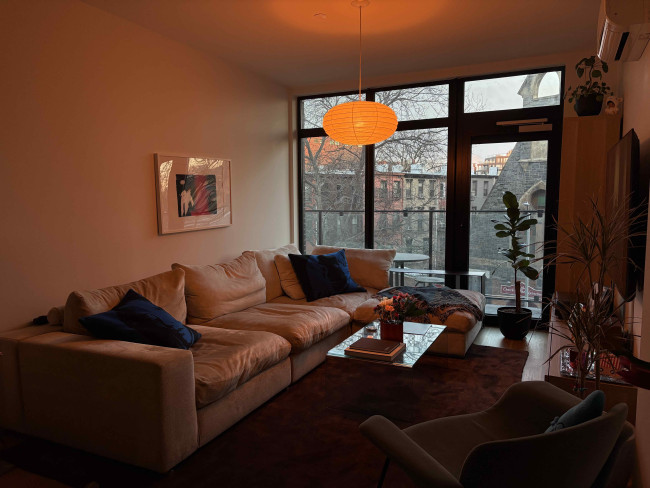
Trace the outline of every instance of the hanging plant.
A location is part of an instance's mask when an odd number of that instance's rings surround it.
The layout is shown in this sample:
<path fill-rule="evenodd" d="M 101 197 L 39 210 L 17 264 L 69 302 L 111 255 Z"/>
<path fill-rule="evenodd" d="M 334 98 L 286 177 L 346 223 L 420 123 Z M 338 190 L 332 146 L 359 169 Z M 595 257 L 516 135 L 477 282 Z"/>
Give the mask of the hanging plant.
<path fill-rule="evenodd" d="M 573 89 L 570 85 L 567 90 L 567 94 L 569 103 L 574 103 L 574 109 L 579 116 L 596 115 L 600 113 L 605 97 L 613 93 L 610 86 L 603 79 L 603 74 L 608 72 L 608 64 L 594 55 L 588 58 L 584 58 L 577 63 L 575 67 L 576 73 L 582 82 Z"/>

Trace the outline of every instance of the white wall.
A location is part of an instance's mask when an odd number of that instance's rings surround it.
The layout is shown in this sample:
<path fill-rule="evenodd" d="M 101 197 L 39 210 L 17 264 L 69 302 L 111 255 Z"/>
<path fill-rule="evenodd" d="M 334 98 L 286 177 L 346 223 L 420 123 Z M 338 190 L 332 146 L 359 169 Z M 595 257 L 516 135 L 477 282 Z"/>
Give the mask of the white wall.
<path fill-rule="evenodd" d="M 624 133 L 631 129 L 635 130 L 640 140 L 642 164 L 650 165 L 650 49 L 648 47 L 639 61 L 624 63 L 622 78 L 622 84 L 624 101 L 623 128 Z M 650 391 L 639 388 L 637 407 L 637 442 L 640 472 L 637 486 L 650 486 L 650 419 L 647 414 L 650 410 Z M 650 317 L 650 313 L 642 314 L 643 298 L 645 292 L 638 297 L 635 303 L 635 315 L 641 318 L 641 336 L 634 353 L 648 362 L 650 358 Z M 650 246 L 646 246 L 645 276 L 645 290 L 648 290 L 650 274 Z"/>
<path fill-rule="evenodd" d="M 288 150 L 287 143 L 287 90 L 115 16 L 75 0 L 3 0 L 0 4 L 0 177 L 3 185 L 0 194 L 0 290 L 2 314 L 0 330 L 19 327 L 55 305 L 63 304 L 70 291 L 127 282 L 169 269 L 171 262 L 212 263 L 234 257 L 244 250 L 286 244 L 290 239 Z M 227 228 L 166 236 L 157 236 L 153 153 L 223 157 L 232 159 L 232 189 L 233 225 Z"/>

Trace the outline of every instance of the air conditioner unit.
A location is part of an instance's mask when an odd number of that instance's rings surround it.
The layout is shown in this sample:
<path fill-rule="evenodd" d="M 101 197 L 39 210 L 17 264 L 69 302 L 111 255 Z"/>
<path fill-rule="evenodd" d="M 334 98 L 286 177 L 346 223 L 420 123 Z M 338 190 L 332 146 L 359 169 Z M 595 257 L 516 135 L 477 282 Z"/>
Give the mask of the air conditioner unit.
<path fill-rule="evenodd" d="M 617 61 L 631 61 L 638 60 L 642 55 L 650 37 L 650 0 L 601 0 L 598 28 L 598 38 L 597 51 L 599 58 L 606 62 Z"/>

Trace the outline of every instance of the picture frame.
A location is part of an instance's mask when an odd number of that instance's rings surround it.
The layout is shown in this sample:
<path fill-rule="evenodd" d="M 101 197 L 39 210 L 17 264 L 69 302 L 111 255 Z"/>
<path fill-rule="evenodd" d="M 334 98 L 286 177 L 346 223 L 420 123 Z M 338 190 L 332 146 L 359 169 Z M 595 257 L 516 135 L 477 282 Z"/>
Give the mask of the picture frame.
<path fill-rule="evenodd" d="M 163 235 L 219 228 L 232 225 L 230 159 L 203 157 L 169 156 L 155 153 L 154 163 L 157 209 L 158 235 Z"/>

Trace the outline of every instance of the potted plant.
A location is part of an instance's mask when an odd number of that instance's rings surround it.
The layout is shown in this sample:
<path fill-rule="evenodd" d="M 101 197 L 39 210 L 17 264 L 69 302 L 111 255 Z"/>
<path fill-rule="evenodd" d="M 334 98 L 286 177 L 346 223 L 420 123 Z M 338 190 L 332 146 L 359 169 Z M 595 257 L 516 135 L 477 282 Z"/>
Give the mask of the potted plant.
<path fill-rule="evenodd" d="M 628 209 L 627 205 L 612 206 L 607 213 L 600 210 L 593 198 L 591 202 L 592 212 L 588 219 L 578 218 L 568 226 L 557 226 L 559 236 L 556 251 L 548 256 L 550 265 L 564 265 L 574 270 L 574 303 L 565 309 L 566 321 L 559 323 L 551 322 L 550 327 L 553 333 L 564 339 L 566 343 L 551 354 L 550 360 L 562 351 L 569 350 L 569 365 L 573 368 L 576 378 L 575 391 L 580 397 L 584 396 L 587 376 L 594 378 L 595 389 L 600 389 L 602 364 L 608 364 L 609 369 L 615 369 L 612 363 L 612 352 L 621 353 L 625 346 L 626 338 L 621 316 L 621 309 L 626 303 L 615 299 L 615 285 L 610 282 L 609 272 L 618 266 L 627 265 L 627 258 L 620 255 L 620 247 L 626 245 L 629 239 L 645 235 L 645 231 L 638 227 L 648 213 L 639 207 Z M 632 297 L 622 297 L 628 301 Z"/>
<path fill-rule="evenodd" d="M 505 219 L 500 221 L 492 220 L 495 224 L 496 236 L 500 238 L 508 238 L 510 246 L 506 248 L 500 248 L 499 253 L 506 257 L 514 272 L 515 294 L 515 307 L 501 307 L 497 309 L 498 321 L 501 332 L 506 338 L 519 340 L 524 338 L 530 328 L 532 313 L 530 309 L 522 308 L 521 303 L 521 282 L 519 278 L 519 273 L 535 281 L 538 277 L 540 272 L 531 266 L 531 259 L 536 257 L 525 250 L 527 246 L 520 243 L 521 238 L 518 234 L 527 230 L 538 222 L 536 218 L 530 218 L 530 214 L 522 215 L 517 198 L 512 192 L 506 191 L 503 196 L 503 202 L 506 207 Z"/>
<path fill-rule="evenodd" d="M 575 87 L 572 92 L 571 85 L 567 90 L 569 104 L 575 101 L 574 108 L 578 116 L 586 116 L 597 115 L 600 113 L 604 99 L 608 95 L 612 93 L 611 87 L 606 82 L 602 80 L 603 74 L 608 72 L 608 67 L 607 63 L 601 60 L 595 55 L 588 58 L 584 58 L 576 64 L 575 69 L 578 77 L 583 82 Z"/>

